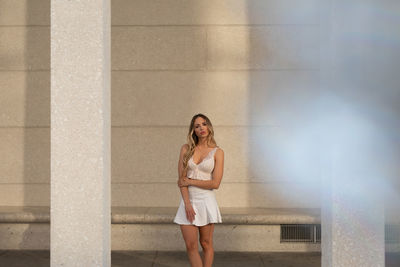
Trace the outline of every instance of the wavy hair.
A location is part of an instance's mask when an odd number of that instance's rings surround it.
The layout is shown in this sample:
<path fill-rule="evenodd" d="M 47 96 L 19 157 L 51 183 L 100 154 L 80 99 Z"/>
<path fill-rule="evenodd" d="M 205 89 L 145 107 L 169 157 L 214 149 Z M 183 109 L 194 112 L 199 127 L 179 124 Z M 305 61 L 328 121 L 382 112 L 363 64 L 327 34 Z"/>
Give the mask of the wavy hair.
<path fill-rule="evenodd" d="M 189 158 L 190 159 L 194 153 L 195 148 L 199 141 L 199 139 L 196 134 L 194 130 L 194 124 L 195 120 L 199 117 L 203 118 L 206 122 L 207 128 L 208 128 L 207 145 L 212 146 L 217 146 L 216 142 L 214 138 L 214 132 L 212 124 L 210 120 L 206 115 L 200 113 L 193 116 L 189 127 L 189 131 L 187 137 L 187 143 L 189 147 L 189 148 L 186 152 L 183 157 L 183 162 L 184 172 L 187 170 Z"/>

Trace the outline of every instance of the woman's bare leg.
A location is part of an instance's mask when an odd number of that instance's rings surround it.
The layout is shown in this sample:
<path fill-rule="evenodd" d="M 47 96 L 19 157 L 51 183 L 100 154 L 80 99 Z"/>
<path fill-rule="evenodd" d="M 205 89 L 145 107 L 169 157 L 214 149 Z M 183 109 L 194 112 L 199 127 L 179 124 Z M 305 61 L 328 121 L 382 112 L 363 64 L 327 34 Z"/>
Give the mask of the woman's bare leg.
<path fill-rule="evenodd" d="M 203 267 L 202 261 L 198 250 L 198 227 L 193 225 L 180 225 L 181 230 L 183 237 L 185 241 L 187 252 L 190 263 L 192 267 Z"/>
<path fill-rule="evenodd" d="M 200 243 L 203 249 L 203 256 L 204 254 L 203 261 L 203 267 L 211 267 L 213 262 L 214 256 L 213 242 L 213 238 L 214 224 L 212 223 L 207 225 L 199 227 L 200 235 Z"/>

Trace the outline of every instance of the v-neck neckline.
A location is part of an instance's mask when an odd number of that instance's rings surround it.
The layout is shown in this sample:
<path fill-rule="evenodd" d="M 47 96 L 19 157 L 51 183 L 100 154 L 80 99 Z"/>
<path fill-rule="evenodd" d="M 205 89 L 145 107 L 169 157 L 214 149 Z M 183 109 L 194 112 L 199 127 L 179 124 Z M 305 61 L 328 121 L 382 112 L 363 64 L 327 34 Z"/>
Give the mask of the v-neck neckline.
<path fill-rule="evenodd" d="M 195 164 L 197 166 L 201 164 L 209 155 L 215 148 L 218 148 L 216 147 L 215 147 L 209 152 L 208 153 L 197 165 L 194 161 L 193 158 L 194 153 L 191 158 L 194 165 Z"/>

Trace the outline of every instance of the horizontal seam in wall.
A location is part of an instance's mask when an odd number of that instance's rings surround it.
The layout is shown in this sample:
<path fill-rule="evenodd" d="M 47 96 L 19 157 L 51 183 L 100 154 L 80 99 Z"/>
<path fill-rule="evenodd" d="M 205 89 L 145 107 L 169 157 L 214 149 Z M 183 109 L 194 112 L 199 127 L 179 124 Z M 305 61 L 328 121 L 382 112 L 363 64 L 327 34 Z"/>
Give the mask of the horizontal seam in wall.
<path fill-rule="evenodd" d="M 0 28 L 13 27 L 24 27 L 28 28 L 29 27 L 50 27 L 50 25 L 31 25 L 27 24 L 29 25 L 0 25 Z"/>
<path fill-rule="evenodd" d="M 110 28 L 117 27 L 155 27 L 210 27 L 265 27 L 296 27 L 309 26 L 316 27 L 321 25 L 319 24 L 313 24 L 315 23 L 307 24 L 308 23 L 302 24 L 274 24 L 269 24 L 112 24 Z M 52 25 L 34 25 L 29 24 L 25 25 L 0 25 L 0 28 L 14 27 L 23 28 L 35 27 L 44 28 L 50 28 Z"/>
<path fill-rule="evenodd" d="M 52 70 L 48 69 L 32 69 L 34 70 L 30 69 L 19 70 L 9 69 L 10 70 L 4 69 L 0 69 L 0 72 L 49 72 Z"/>
<path fill-rule="evenodd" d="M 121 125 L 119 126 L 112 126 L 112 128 L 188 128 L 188 125 Z M 293 127 L 282 125 L 217 125 L 213 124 L 213 127 L 220 127 L 220 128 L 224 127 L 231 128 L 240 127 L 247 128 L 245 127 L 254 128 L 258 127 L 262 128 L 266 127 L 271 128 L 295 128 Z"/>
<path fill-rule="evenodd" d="M 269 26 L 273 27 L 286 26 L 292 27 L 295 26 L 320 26 L 320 24 L 316 23 L 307 23 L 291 24 L 279 23 L 275 24 L 273 23 L 267 24 L 269 23 L 265 24 L 112 24 L 111 27 L 207 27 L 209 26 L 214 27 L 212 26 L 219 27 L 262 27 Z"/>
<path fill-rule="evenodd" d="M 289 183 L 292 184 L 307 184 L 319 182 L 321 180 L 309 181 L 303 181 L 283 180 L 272 180 L 268 181 L 223 181 L 222 184 L 268 184 L 272 183 L 285 184 Z M 111 185 L 126 185 L 133 184 L 131 185 L 144 184 L 176 184 L 176 178 L 175 180 L 170 182 L 160 181 L 150 181 L 128 182 L 111 182 Z M 0 182 L 0 185 L 48 185 L 52 184 L 50 182 L 46 183 L 8 183 Z"/>
<path fill-rule="evenodd" d="M 213 70 L 195 69 L 190 70 L 184 69 L 167 69 L 169 70 L 161 69 L 112 69 L 111 72 L 193 72 L 205 73 L 228 72 L 250 72 L 248 71 L 255 72 L 279 72 L 283 71 L 290 72 L 318 72 L 321 70 L 318 68 L 303 68 L 301 69 L 217 69 Z M 8 69 L 0 69 L 0 72 L 50 72 L 52 69 L 24 69 L 20 70 L 12 69 L 6 70 Z"/>
<path fill-rule="evenodd" d="M 0 186 L 3 185 L 51 185 L 51 183 L 4 183 L 0 182 Z"/>
<path fill-rule="evenodd" d="M 167 69 L 169 70 L 161 69 L 113 69 L 110 71 L 115 72 L 198 72 L 202 73 L 225 72 L 250 72 L 248 71 L 257 72 L 272 72 L 287 71 L 302 72 L 300 71 L 309 72 L 319 72 L 321 68 L 315 68 L 287 69 L 263 69 L 257 68 L 259 69 L 214 69 L 216 70 L 210 69 L 205 70 L 201 69 L 193 69 L 189 70 L 185 69 Z"/>
<path fill-rule="evenodd" d="M 290 72 L 318 72 L 321 70 L 318 68 L 304 68 L 300 69 L 217 69 L 213 70 L 195 69 L 191 70 L 183 69 L 170 69 L 166 70 L 164 69 L 112 69 L 111 72 L 194 72 L 205 73 L 228 72 L 283 72 L 281 71 Z M 35 69 L 37 70 L 27 69 L 20 70 L 10 69 L 8 70 L 0 69 L 0 72 L 50 72 L 50 69 Z"/>
<path fill-rule="evenodd" d="M 224 128 L 239 128 L 237 127 L 246 128 L 276 128 L 291 129 L 295 129 L 299 128 L 298 126 L 284 125 L 213 125 L 213 127 Z M 111 125 L 111 128 L 165 128 L 186 128 L 189 126 L 185 125 Z M 50 126 L 0 126 L 0 129 L 46 129 L 50 128 Z"/>
<path fill-rule="evenodd" d="M 298 184 L 317 184 L 315 183 L 320 181 L 319 180 L 306 182 L 306 181 L 301 182 L 290 180 L 281 180 L 283 181 L 277 180 L 273 180 L 271 181 L 230 181 L 222 182 L 222 184 L 288 184 L 288 183 L 297 185 Z M 127 185 L 132 184 L 132 185 L 145 184 L 176 184 L 176 181 L 168 182 L 159 182 L 153 181 L 155 182 L 146 181 L 142 181 L 144 182 L 113 182 L 110 184 L 115 185 L 119 185 L 119 184 L 123 185 Z"/>
<path fill-rule="evenodd" d="M 33 128 L 33 129 L 37 128 L 42 129 L 46 129 L 51 127 L 49 126 L 0 126 L 0 129 L 21 129 L 19 128 L 28 129 Z"/>

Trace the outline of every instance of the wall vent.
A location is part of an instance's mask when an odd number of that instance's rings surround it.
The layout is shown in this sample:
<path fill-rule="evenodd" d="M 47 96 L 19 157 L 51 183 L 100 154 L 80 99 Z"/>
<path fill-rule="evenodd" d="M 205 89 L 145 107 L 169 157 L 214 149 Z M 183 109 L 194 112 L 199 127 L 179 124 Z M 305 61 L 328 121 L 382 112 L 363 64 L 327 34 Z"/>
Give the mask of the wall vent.
<path fill-rule="evenodd" d="M 321 224 L 283 224 L 279 226 L 281 226 L 280 243 L 287 242 L 292 242 L 313 243 L 321 243 Z"/>
<path fill-rule="evenodd" d="M 282 224 L 280 230 L 281 230 L 280 237 L 280 243 L 287 242 L 292 242 L 315 243 L 321 243 L 321 224 Z M 400 224 L 385 224 L 385 244 L 400 244 Z"/>

